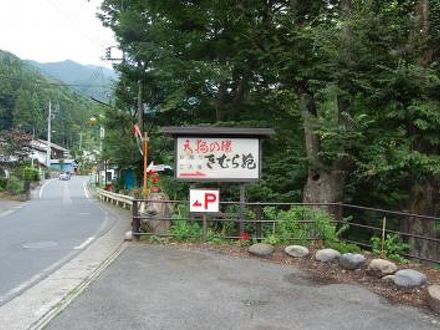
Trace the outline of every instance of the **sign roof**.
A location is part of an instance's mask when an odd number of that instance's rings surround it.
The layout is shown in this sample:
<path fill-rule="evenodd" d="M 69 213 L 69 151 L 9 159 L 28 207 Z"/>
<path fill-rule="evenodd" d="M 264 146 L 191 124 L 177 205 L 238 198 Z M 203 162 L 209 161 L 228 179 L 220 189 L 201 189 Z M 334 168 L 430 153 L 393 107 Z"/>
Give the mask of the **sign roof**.
<path fill-rule="evenodd" d="M 271 128 L 253 128 L 231 127 L 207 126 L 180 127 L 175 127 L 170 126 L 166 127 L 162 127 L 160 130 L 162 133 L 173 136 L 219 136 L 242 137 L 266 137 L 275 134 L 275 131 Z"/>

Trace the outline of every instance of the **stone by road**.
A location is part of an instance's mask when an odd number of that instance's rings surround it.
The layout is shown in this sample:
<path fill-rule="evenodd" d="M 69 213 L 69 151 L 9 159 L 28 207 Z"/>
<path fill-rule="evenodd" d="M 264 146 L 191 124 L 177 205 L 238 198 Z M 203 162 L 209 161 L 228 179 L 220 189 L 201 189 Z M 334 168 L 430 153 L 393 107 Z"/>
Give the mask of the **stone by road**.
<path fill-rule="evenodd" d="M 239 258 L 206 251 L 182 250 L 171 247 L 145 245 L 133 243 L 129 245 L 115 261 L 77 298 L 63 311 L 46 326 L 47 330 L 76 329 L 208 329 L 314 329 L 418 329 L 440 329 L 440 320 L 428 311 L 401 305 L 391 305 L 385 299 L 358 286 L 342 284 L 322 285 L 309 280 L 303 273 L 290 266 L 273 264 L 254 258 Z"/>

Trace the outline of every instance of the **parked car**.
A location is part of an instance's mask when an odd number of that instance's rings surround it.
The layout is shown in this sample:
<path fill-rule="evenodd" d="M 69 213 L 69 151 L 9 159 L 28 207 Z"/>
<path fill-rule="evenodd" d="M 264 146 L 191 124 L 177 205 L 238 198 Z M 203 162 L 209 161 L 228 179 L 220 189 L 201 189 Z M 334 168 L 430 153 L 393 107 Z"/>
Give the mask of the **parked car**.
<path fill-rule="evenodd" d="M 71 177 L 69 173 L 64 173 L 64 172 L 59 175 L 59 180 L 61 180 L 65 181 L 70 180 Z"/>

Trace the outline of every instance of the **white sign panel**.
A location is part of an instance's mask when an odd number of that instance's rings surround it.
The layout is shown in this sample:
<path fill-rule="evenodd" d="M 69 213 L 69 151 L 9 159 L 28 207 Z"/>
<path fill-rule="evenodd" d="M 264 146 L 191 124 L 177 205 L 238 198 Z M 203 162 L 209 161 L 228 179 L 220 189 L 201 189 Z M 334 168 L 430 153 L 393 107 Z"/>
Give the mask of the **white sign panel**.
<path fill-rule="evenodd" d="M 255 180 L 259 179 L 260 169 L 259 138 L 223 138 L 211 137 L 207 138 L 201 137 L 178 137 L 176 141 L 177 145 L 176 150 L 177 155 L 176 164 L 176 179 L 191 180 L 193 179 L 210 181 L 215 180 L 219 181 L 226 180 Z"/>
<path fill-rule="evenodd" d="M 219 190 L 209 189 L 190 189 L 190 212 L 219 212 Z"/>

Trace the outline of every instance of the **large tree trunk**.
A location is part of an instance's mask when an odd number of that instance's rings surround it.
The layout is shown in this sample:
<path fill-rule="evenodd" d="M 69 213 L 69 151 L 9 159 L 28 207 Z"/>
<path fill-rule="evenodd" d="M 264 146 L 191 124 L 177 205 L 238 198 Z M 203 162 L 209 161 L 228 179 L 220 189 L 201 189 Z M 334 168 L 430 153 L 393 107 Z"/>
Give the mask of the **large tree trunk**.
<path fill-rule="evenodd" d="M 315 102 L 312 96 L 308 95 L 307 93 L 303 93 L 301 97 L 302 111 L 303 115 L 306 150 L 309 165 L 308 176 L 303 192 L 303 203 L 334 203 L 342 201 L 345 175 L 341 163 L 336 161 L 329 167 L 324 164 L 319 154 L 321 150 L 320 145 L 319 138 L 314 131 L 314 125 L 317 113 Z M 322 207 L 331 213 L 335 213 L 336 209 L 331 207 Z"/>
<path fill-rule="evenodd" d="M 322 150 L 320 145 L 319 138 L 314 131 L 314 124 L 316 123 L 317 113 L 315 101 L 303 88 L 301 95 L 301 101 L 303 109 L 304 130 L 305 134 L 306 150 L 309 165 L 308 176 L 303 192 L 303 203 L 335 203 L 342 202 L 345 179 L 345 163 L 339 159 L 335 160 L 332 164 L 324 164 L 319 154 Z M 351 48 L 352 42 L 352 29 L 348 20 L 352 13 L 352 0 L 341 0 L 341 12 L 347 22 L 342 32 L 343 44 L 343 48 L 342 53 L 348 62 L 350 59 Z M 345 98 L 338 98 L 338 120 L 343 124 L 340 114 L 349 110 L 350 106 L 349 100 Z M 329 212 L 335 213 L 336 207 L 325 207 Z"/>
<path fill-rule="evenodd" d="M 321 171 L 309 170 L 307 181 L 304 187 L 303 203 L 332 203 L 341 202 L 343 195 L 343 190 L 345 178 L 344 172 L 340 170 L 326 171 Z M 333 207 L 326 208 L 333 211 L 334 207 Z"/>
<path fill-rule="evenodd" d="M 435 216 L 438 205 L 439 195 L 439 189 L 438 180 L 434 177 L 427 177 L 420 181 L 415 180 L 416 175 L 413 175 L 413 181 L 409 197 L 408 204 L 409 211 L 414 214 Z M 415 11 L 417 22 L 416 30 L 414 34 L 419 36 L 419 39 L 426 45 L 422 50 L 419 62 L 421 65 L 426 66 L 432 63 L 432 48 L 429 42 L 429 30 L 430 26 L 429 15 L 429 0 L 419 0 L 416 5 Z M 410 218 L 403 222 L 403 231 L 412 234 L 436 238 L 436 225 L 435 221 L 421 218 Z M 437 243 L 414 238 L 409 239 L 411 253 L 421 258 L 436 259 L 439 253 Z M 436 153 L 432 146 L 421 135 L 413 144 L 413 150 L 423 153 Z"/>
<path fill-rule="evenodd" d="M 427 66 L 431 64 L 433 60 L 434 48 L 429 43 L 430 17 L 430 11 L 429 0 L 419 0 L 416 4 L 415 13 L 417 22 L 416 27 L 416 31 L 415 35 L 418 39 L 418 41 L 424 44 L 422 57 L 421 55 L 419 62 L 422 66 Z"/>
<path fill-rule="evenodd" d="M 439 188 L 435 178 L 430 178 L 421 183 L 415 183 L 412 188 L 410 195 L 409 207 L 409 211 L 414 214 L 433 216 L 435 215 L 439 199 Z M 404 223 L 405 226 L 404 231 L 411 234 L 435 238 L 436 234 L 435 221 L 428 219 L 412 217 L 407 219 Z M 417 238 L 409 238 L 410 249 L 410 253 L 421 258 L 436 259 L 438 254 L 438 243 Z"/>
<path fill-rule="evenodd" d="M 215 117 L 216 121 L 224 121 L 226 113 L 226 108 L 227 88 L 227 84 L 224 82 L 219 85 L 219 89 L 217 97 L 215 101 Z"/>

